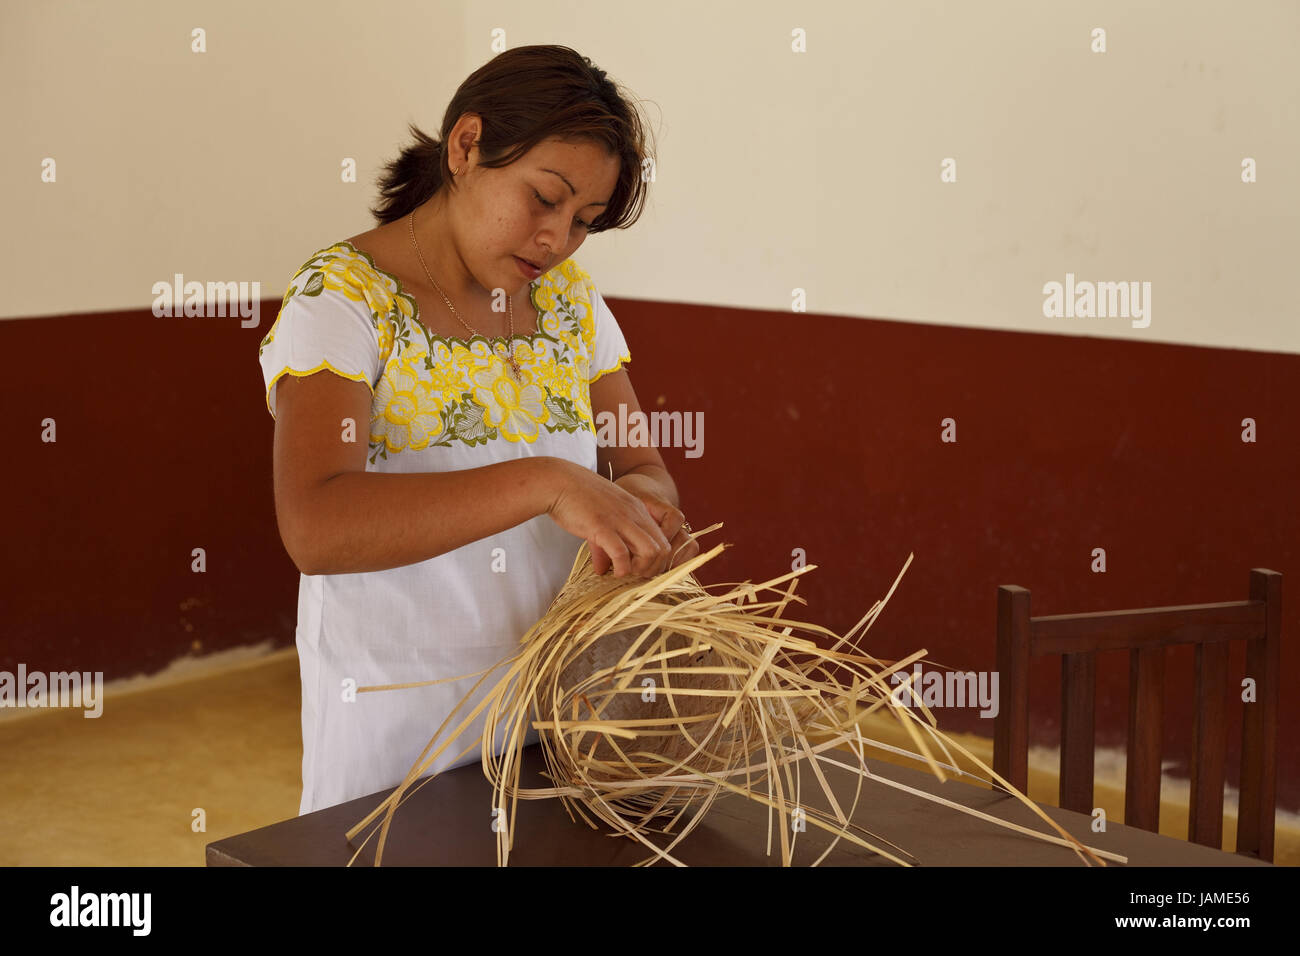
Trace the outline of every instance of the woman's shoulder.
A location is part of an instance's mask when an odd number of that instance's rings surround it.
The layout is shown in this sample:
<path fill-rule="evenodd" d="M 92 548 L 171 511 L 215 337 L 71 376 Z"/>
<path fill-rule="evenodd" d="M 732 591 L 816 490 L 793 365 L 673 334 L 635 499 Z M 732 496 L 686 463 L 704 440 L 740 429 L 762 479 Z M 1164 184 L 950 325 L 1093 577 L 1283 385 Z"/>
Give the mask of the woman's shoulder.
<path fill-rule="evenodd" d="M 358 244 L 366 240 L 365 235 L 343 239 L 316 250 L 295 271 L 285 295 L 282 306 L 295 296 L 363 308 L 374 316 L 387 316 L 397 311 L 409 318 L 415 311 L 414 299 L 402 291 L 400 280 L 377 266 L 371 253 Z"/>
<path fill-rule="evenodd" d="M 290 283 L 305 287 L 314 275 L 346 272 L 350 266 L 356 272 L 376 271 L 373 259 L 350 240 L 343 239 L 316 249 L 296 268 Z"/>

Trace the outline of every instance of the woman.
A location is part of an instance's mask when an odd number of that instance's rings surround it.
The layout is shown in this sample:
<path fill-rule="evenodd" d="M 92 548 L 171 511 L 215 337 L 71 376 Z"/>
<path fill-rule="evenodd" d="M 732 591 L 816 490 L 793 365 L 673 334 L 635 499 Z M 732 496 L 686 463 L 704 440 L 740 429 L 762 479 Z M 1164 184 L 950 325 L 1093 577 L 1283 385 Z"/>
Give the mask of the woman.
<path fill-rule="evenodd" d="M 475 678 L 409 690 L 355 694 L 356 686 L 433 680 L 481 673 L 509 655 L 559 592 L 585 539 L 597 573 L 651 576 L 698 554 L 672 481 L 654 447 L 597 447 L 593 423 L 599 412 L 640 407 L 625 368 L 630 356 L 620 329 L 591 280 L 571 257 L 589 234 L 634 223 L 644 199 L 642 128 L 637 115 L 605 73 L 565 46 L 533 46 L 500 54 L 469 77 L 451 100 L 437 141 L 412 128 L 417 142 L 386 167 L 376 228 L 319 251 L 296 274 L 260 355 L 274 427 L 274 492 L 281 539 L 301 573 L 297 638 L 302 678 L 303 774 L 302 814 L 397 785 Z M 474 748 L 445 751 L 434 771 L 478 759 Z M 481 718 L 458 743 L 463 749 L 482 728 Z"/>

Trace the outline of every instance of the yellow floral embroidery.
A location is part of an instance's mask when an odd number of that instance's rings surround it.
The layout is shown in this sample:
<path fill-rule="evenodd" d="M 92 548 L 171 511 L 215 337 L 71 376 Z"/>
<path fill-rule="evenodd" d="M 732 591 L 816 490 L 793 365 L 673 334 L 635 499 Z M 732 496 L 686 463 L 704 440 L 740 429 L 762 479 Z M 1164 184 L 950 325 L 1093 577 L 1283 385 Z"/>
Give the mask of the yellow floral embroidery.
<path fill-rule="evenodd" d="M 575 361 L 571 371 L 571 376 L 567 383 L 568 387 L 568 392 L 567 396 L 574 405 L 580 417 L 588 421 L 592 421 L 592 415 L 588 382 L 590 374 L 589 363 L 585 357 L 579 356 Z"/>
<path fill-rule="evenodd" d="M 415 304 L 411 297 L 401 292 L 395 277 L 376 269 L 371 261 L 348 243 L 343 242 L 319 251 L 296 273 L 282 301 L 281 311 L 259 348 L 259 355 L 273 342 L 286 306 L 294 296 L 316 297 L 326 290 L 341 292 L 347 299 L 366 303 L 379 336 L 380 356 L 386 360 L 395 338 L 401 338 L 405 345 L 410 333 L 403 334 L 405 322 L 415 316 Z"/>
<path fill-rule="evenodd" d="M 327 258 L 319 265 L 324 288 L 340 291 L 347 297 L 356 301 L 365 301 L 375 317 L 385 317 L 397 312 L 401 318 L 410 319 L 414 317 L 415 307 L 411 296 L 401 293 L 396 278 L 375 268 L 368 257 L 364 257 L 348 244 L 339 244 L 327 250 Z"/>
<path fill-rule="evenodd" d="M 579 268 L 573 258 L 567 259 L 558 266 L 559 273 L 568 281 L 569 285 L 576 283 L 583 284 L 588 278 L 585 272 Z M 566 294 L 570 291 L 567 287 L 565 290 Z"/>
<path fill-rule="evenodd" d="M 529 371 L 522 370 L 521 380 L 517 381 L 506 365 L 498 360 L 491 367 L 483 369 L 474 374 L 475 387 L 473 391 L 474 400 L 485 408 L 484 419 L 487 424 L 498 429 L 507 440 L 534 442 L 539 434 L 539 424 L 547 420 L 549 413 L 543 402 L 544 394 L 541 388 L 533 382 Z"/>
<path fill-rule="evenodd" d="M 559 319 L 553 311 L 549 311 L 541 318 L 540 327 L 544 334 L 554 337 L 557 337 L 562 334 L 563 328 Z"/>
<path fill-rule="evenodd" d="M 430 361 L 436 365 L 446 365 L 451 363 L 453 357 L 451 348 L 447 343 L 436 339 L 431 342 Z"/>
<path fill-rule="evenodd" d="M 587 421 L 593 421 L 593 411 L 591 406 L 589 385 L 585 377 L 580 378 L 575 374 L 570 377 L 568 384 L 568 397 L 577 410 L 579 416 Z"/>
<path fill-rule="evenodd" d="M 465 346 L 458 343 L 453 343 L 450 347 L 453 362 L 457 368 L 469 371 L 473 371 L 475 364 L 473 357 Z"/>
<path fill-rule="evenodd" d="M 435 363 L 434 367 L 429 372 L 430 379 L 429 386 L 430 391 L 437 395 L 445 403 L 451 403 L 471 388 L 465 370 L 457 366 Z"/>
<path fill-rule="evenodd" d="M 581 376 L 579 368 L 574 365 L 553 363 L 546 368 L 549 374 L 547 385 L 552 395 L 568 400 L 583 419 L 590 420 L 589 401 L 585 378 Z M 583 411 L 584 407 L 588 409 L 584 415 Z"/>
<path fill-rule="evenodd" d="M 547 352 L 546 344 L 541 341 L 533 343 L 517 338 L 512 344 L 512 353 L 516 362 L 522 367 L 535 365 Z M 510 361 L 507 356 L 504 361 Z"/>
<path fill-rule="evenodd" d="M 583 355 L 579 354 L 575 356 L 574 363 L 575 374 L 585 383 L 590 377 L 590 367 L 588 358 Z"/>
<path fill-rule="evenodd" d="M 416 310 L 414 300 L 408 295 L 404 294 L 400 294 L 395 297 L 395 303 L 403 319 L 409 320 L 414 318 Z"/>
<path fill-rule="evenodd" d="M 474 339 L 468 347 L 458 342 L 453 342 L 451 349 L 454 364 L 468 373 L 472 373 L 491 366 L 494 356 L 487 343 L 481 339 Z"/>
<path fill-rule="evenodd" d="M 563 287 L 558 290 L 570 304 L 579 321 L 582 339 L 587 345 L 589 352 L 594 346 L 594 317 L 590 293 L 588 287 L 591 278 L 571 259 L 567 259 L 551 274 L 557 276 L 556 281 L 557 285 Z"/>
<path fill-rule="evenodd" d="M 371 420 L 371 462 L 392 452 L 462 443 L 473 445 L 499 439 L 534 442 L 544 426 L 551 433 L 593 430 L 588 382 L 595 345 L 594 287 L 588 275 L 570 258 L 533 283 L 529 294 L 537 316 L 532 333 L 488 339 L 476 335 L 466 339 L 435 335 L 419 321 L 418 308 L 397 277 L 377 267 L 369 256 L 345 241 L 321 250 L 298 271 L 283 301 L 281 311 L 262 344 L 262 350 L 273 342 L 286 305 L 294 296 L 317 297 L 328 290 L 367 304 L 374 327 L 382 372 L 374 390 Z M 511 355 L 521 368 L 517 380 L 508 363 Z"/>
<path fill-rule="evenodd" d="M 343 292 L 346 297 L 355 301 L 367 301 L 369 287 L 375 285 L 381 288 L 375 292 L 369 294 L 378 296 L 382 291 L 382 281 L 366 263 L 358 257 L 341 254 L 328 257 L 320 264 L 319 268 L 325 289 Z M 343 247 L 334 247 L 332 251 L 344 252 Z M 380 310 L 385 313 L 392 307 L 389 302 L 389 308 Z"/>
<path fill-rule="evenodd" d="M 532 288 L 531 298 L 538 311 L 545 315 L 554 312 L 557 302 L 556 289 L 549 278 L 554 275 L 554 270 L 546 274 L 543 281 Z"/>
<path fill-rule="evenodd" d="M 530 370 L 532 374 L 534 382 L 543 388 L 555 394 L 559 393 L 559 383 L 567 367 L 558 363 L 554 357 L 538 357 L 532 365 Z"/>
<path fill-rule="evenodd" d="M 388 451 L 427 448 L 431 440 L 439 437 L 444 429 L 441 401 L 431 393 L 427 382 L 421 381 L 419 371 L 427 354 L 424 349 L 413 346 L 407 349 L 398 361 L 389 364 L 375 390 L 374 403 L 375 412 L 371 424 L 371 442 L 383 442 Z"/>

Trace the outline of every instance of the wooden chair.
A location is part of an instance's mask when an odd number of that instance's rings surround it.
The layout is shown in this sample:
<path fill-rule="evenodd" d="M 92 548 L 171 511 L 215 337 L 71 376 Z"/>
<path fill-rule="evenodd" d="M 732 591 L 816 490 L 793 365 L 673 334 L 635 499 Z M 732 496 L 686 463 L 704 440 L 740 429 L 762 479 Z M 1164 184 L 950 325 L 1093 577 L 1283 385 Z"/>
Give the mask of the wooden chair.
<path fill-rule="evenodd" d="M 1281 573 L 1253 568 L 1247 601 L 1036 617 L 1030 617 L 1030 591 L 1018 586 L 999 586 L 997 656 L 1000 697 L 994 736 L 994 770 L 1023 793 L 1028 791 L 1028 676 L 1031 656 L 1062 655 L 1060 807 L 1090 814 L 1094 807 L 1094 718 L 1097 652 L 1130 649 L 1130 677 L 1124 824 L 1158 832 L 1160 797 L 1165 651 L 1172 644 L 1195 644 L 1194 720 L 1188 840 L 1218 848 L 1222 843 L 1226 740 L 1225 721 L 1228 696 L 1240 699 L 1241 687 L 1230 690 L 1227 674 L 1229 640 L 1246 641 L 1246 676 L 1255 679 L 1255 702 L 1244 703 L 1236 852 L 1272 862 L 1274 850 L 1277 711 L 1280 695 Z"/>

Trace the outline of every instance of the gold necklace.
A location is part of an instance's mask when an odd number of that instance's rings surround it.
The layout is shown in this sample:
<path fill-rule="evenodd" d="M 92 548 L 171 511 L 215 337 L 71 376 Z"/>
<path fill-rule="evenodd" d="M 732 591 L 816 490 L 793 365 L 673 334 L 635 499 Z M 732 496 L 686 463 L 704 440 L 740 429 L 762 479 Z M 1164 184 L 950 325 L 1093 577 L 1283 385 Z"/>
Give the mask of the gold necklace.
<path fill-rule="evenodd" d="M 448 307 L 466 329 L 474 336 L 481 335 L 469 325 L 455 308 L 451 301 L 433 279 L 429 272 L 415 236 L 413 221 L 414 215 L 414 209 L 408 218 L 411 237 L 418 257 L 430 282 L 443 298 Z M 505 346 L 508 360 L 517 381 L 522 381 L 522 374 L 518 363 L 513 354 L 512 343 L 514 337 L 512 301 L 508 297 L 509 325 L 510 336 Z"/>

